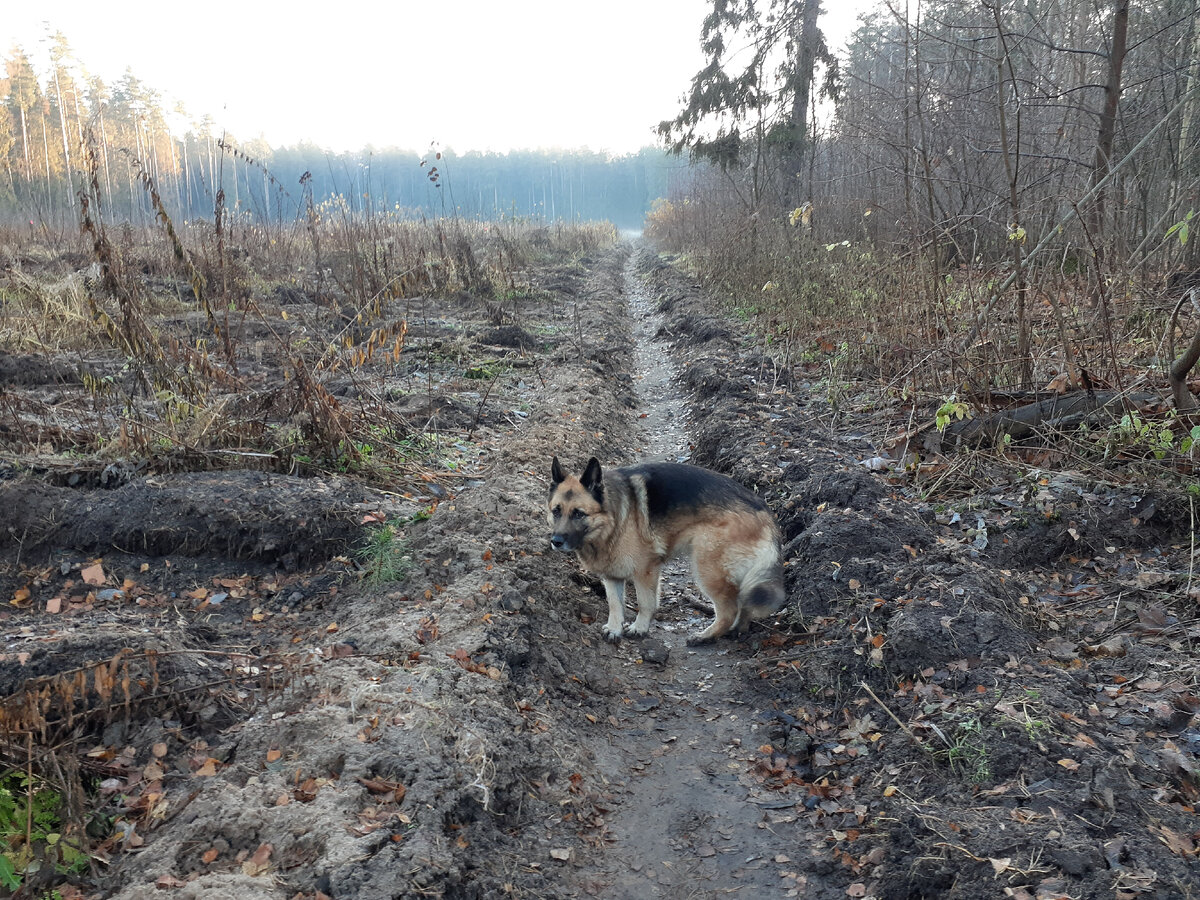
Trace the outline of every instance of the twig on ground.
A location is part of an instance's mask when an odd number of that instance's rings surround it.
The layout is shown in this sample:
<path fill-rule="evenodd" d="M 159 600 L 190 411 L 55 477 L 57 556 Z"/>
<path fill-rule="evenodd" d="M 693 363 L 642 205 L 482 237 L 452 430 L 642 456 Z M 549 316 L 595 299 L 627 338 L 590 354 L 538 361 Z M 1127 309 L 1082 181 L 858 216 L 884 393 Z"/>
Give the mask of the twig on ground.
<path fill-rule="evenodd" d="M 896 716 L 865 681 L 860 681 L 860 685 L 868 694 L 883 710 L 919 748 L 926 752 L 932 752 L 928 746 L 918 738 L 912 730 Z"/>

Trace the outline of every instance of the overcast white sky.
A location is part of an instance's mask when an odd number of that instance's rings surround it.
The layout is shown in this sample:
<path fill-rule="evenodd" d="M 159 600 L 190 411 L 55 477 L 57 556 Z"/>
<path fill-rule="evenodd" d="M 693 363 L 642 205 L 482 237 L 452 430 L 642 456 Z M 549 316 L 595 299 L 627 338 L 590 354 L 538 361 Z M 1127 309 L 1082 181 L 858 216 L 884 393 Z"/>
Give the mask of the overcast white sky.
<path fill-rule="evenodd" d="M 21 44 L 42 73 L 48 66 L 48 35 L 60 29 L 85 67 L 111 85 L 129 69 L 173 104 L 182 102 L 193 120 L 206 113 L 242 141 L 261 136 L 274 147 L 306 140 L 335 151 L 394 146 L 421 151 L 434 140 L 457 151 L 586 147 L 620 153 L 653 143 L 653 125 L 679 111 L 679 99 L 702 62 L 697 37 L 709 0 L 450 0 L 371 2 L 352 0 L 306 5 L 220 0 L 201 3 L 98 3 L 93 0 L 9 0 L 0 19 L 0 50 Z M 823 23 L 832 40 L 844 40 L 866 0 L 827 0 Z"/>

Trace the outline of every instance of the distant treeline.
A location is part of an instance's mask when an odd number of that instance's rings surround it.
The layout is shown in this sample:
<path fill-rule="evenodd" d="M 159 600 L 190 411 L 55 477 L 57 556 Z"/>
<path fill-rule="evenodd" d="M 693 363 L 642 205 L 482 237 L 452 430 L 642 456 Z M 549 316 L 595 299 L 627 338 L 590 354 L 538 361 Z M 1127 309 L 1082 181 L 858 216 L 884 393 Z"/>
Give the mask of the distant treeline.
<path fill-rule="evenodd" d="M 94 176 L 107 218 L 149 223 L 154 215 L 145 174 L 160 196 L 169 215 L 183 219 L 213 217 L 219 190 L 227 214 L 278 222 L 306 215 L 309 190 L 315 207 L 330 202 L 351 213 L 464 216 L 473 218 L 534 217 L 555 220 L 609 220 L 621 227 L 639 228 L 654 198 L 666 196 L 687 167 L 654 147 L 618 157 L 586 150 L 520 151 L 505 154 L 430 150 L 425 153 L 396 149 L 330 154 L 311 144 L 273 149 L 260 139 L 243 142 L 219 129 L 209 116 L 193 121 L 181 107 L 166 109 L 160 94 L 128 72 L 112 87 L 85 71 L 60 32 L 51 41 L 48 70 L 40 76 L 25 51 L 15 47 L 4 60 L 5 77 L 0 82 L 0 219 L 56 227 L 68 226 L 77 219 L 78 191 Z"/>
<path fill-rule="evenodd" d="M 376 213 L 386 208 L 441 215 L 454 213 L 475 218 L 493 218 L 504 215 L 541 217 L 550 220 L 606 220 L 626 228 L 639 228 L 654 199 L 668 195 L 676 179 L 685 178 L 686 162 L 668 157 L 661 149 L 645 148 L 637 153 L 615 157 L 584 150 L 556 151 L 515 151 L 506 154 L 444 151 L 439 158 L 433 150 L 423 156 L 398 150 L 329 155 L 310 145 L 273 150 L 268 164 L 276 176 L 295 185 L 302 172 L 311 172 L 314 197 L 343 196 L 353 210 L 372 204 Z M 253 173 L 241 173 L 254 204 L 262 203 L 262 184 L 255 184 Z"/>

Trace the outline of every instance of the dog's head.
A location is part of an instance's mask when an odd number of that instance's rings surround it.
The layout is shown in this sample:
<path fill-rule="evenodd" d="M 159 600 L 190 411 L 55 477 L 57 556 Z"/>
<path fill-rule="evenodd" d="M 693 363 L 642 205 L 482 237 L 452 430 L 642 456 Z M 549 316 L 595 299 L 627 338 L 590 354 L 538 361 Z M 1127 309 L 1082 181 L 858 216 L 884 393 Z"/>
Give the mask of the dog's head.
<path fill-rule="evenodd" d="M 604 514 L 602 474 L 600 464 L 596 458 L 591 458 L 581 476 L 566 475 L 557 457 L 553 457 L 551 469 L 551 484 L 548 505 L 548 519 L 552 529 L 550 541 L 553 549 L 565 551 L 576 551 L 581 549 L 587 540 L 603 523 Z"/>

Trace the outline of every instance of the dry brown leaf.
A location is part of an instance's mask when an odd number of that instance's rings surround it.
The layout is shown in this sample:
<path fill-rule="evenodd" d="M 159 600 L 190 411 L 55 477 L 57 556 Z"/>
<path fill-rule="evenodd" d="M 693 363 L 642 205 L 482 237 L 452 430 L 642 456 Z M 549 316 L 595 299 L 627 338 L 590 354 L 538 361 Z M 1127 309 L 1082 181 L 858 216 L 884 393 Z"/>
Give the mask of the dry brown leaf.
<path fill-rule="evenodd" d="M 1000 875 L 1009 869 L 1012 861 L 1011 858 L 990 858 L 989 856 L 988 860 L 991 864 L 994 870 L 995 875 Z"/>
<path fill-rule="evenodd" d="M 209 757 L 199 769 L 193 774 L 197 777 L 210 777 L 215 775 L 217 770 L 216 767 L 218 762 L 215 758 Z"/>
<path fill-rule="evenodd" d="M 273 848 L 271 844 L 264 843 L 247 859 L 241 865 L 243 873 L 251 877 L 256 877 L 267 872 L 270 868 L 269 861 Z"/>
<path fill-rule="evenodd" d="M 215 848 L 210 848 L 201 857 L 203 863 L 209 865 L 217 859 L 219 855 L 219 851 Z"/>
<path fill-rule="evenodd" d="M 1197 855 L 1197 849 L 1196 845 L 1190 836 L 1176 832 L 1164 825 L 1150 826 L 1151 832 L 1155 834 L 1175 856 L 1191 857 Z"/>
<path fill-rule="evenodd" d="M 92 565 L 85 568 L 81 571 L 81 576 L 85 583 L 91 586 L 100 586 L 104 584 L 107 579 L 100 562 L 97 562 Z"/>
<path fill-rule="evenodd" d="M 1060 394 L 1066 393 L 1070 386 L 1071 380 L 1069 372 L 1062 372 L 1045 385 L 1043 390 L 1050 391 Z"/>

